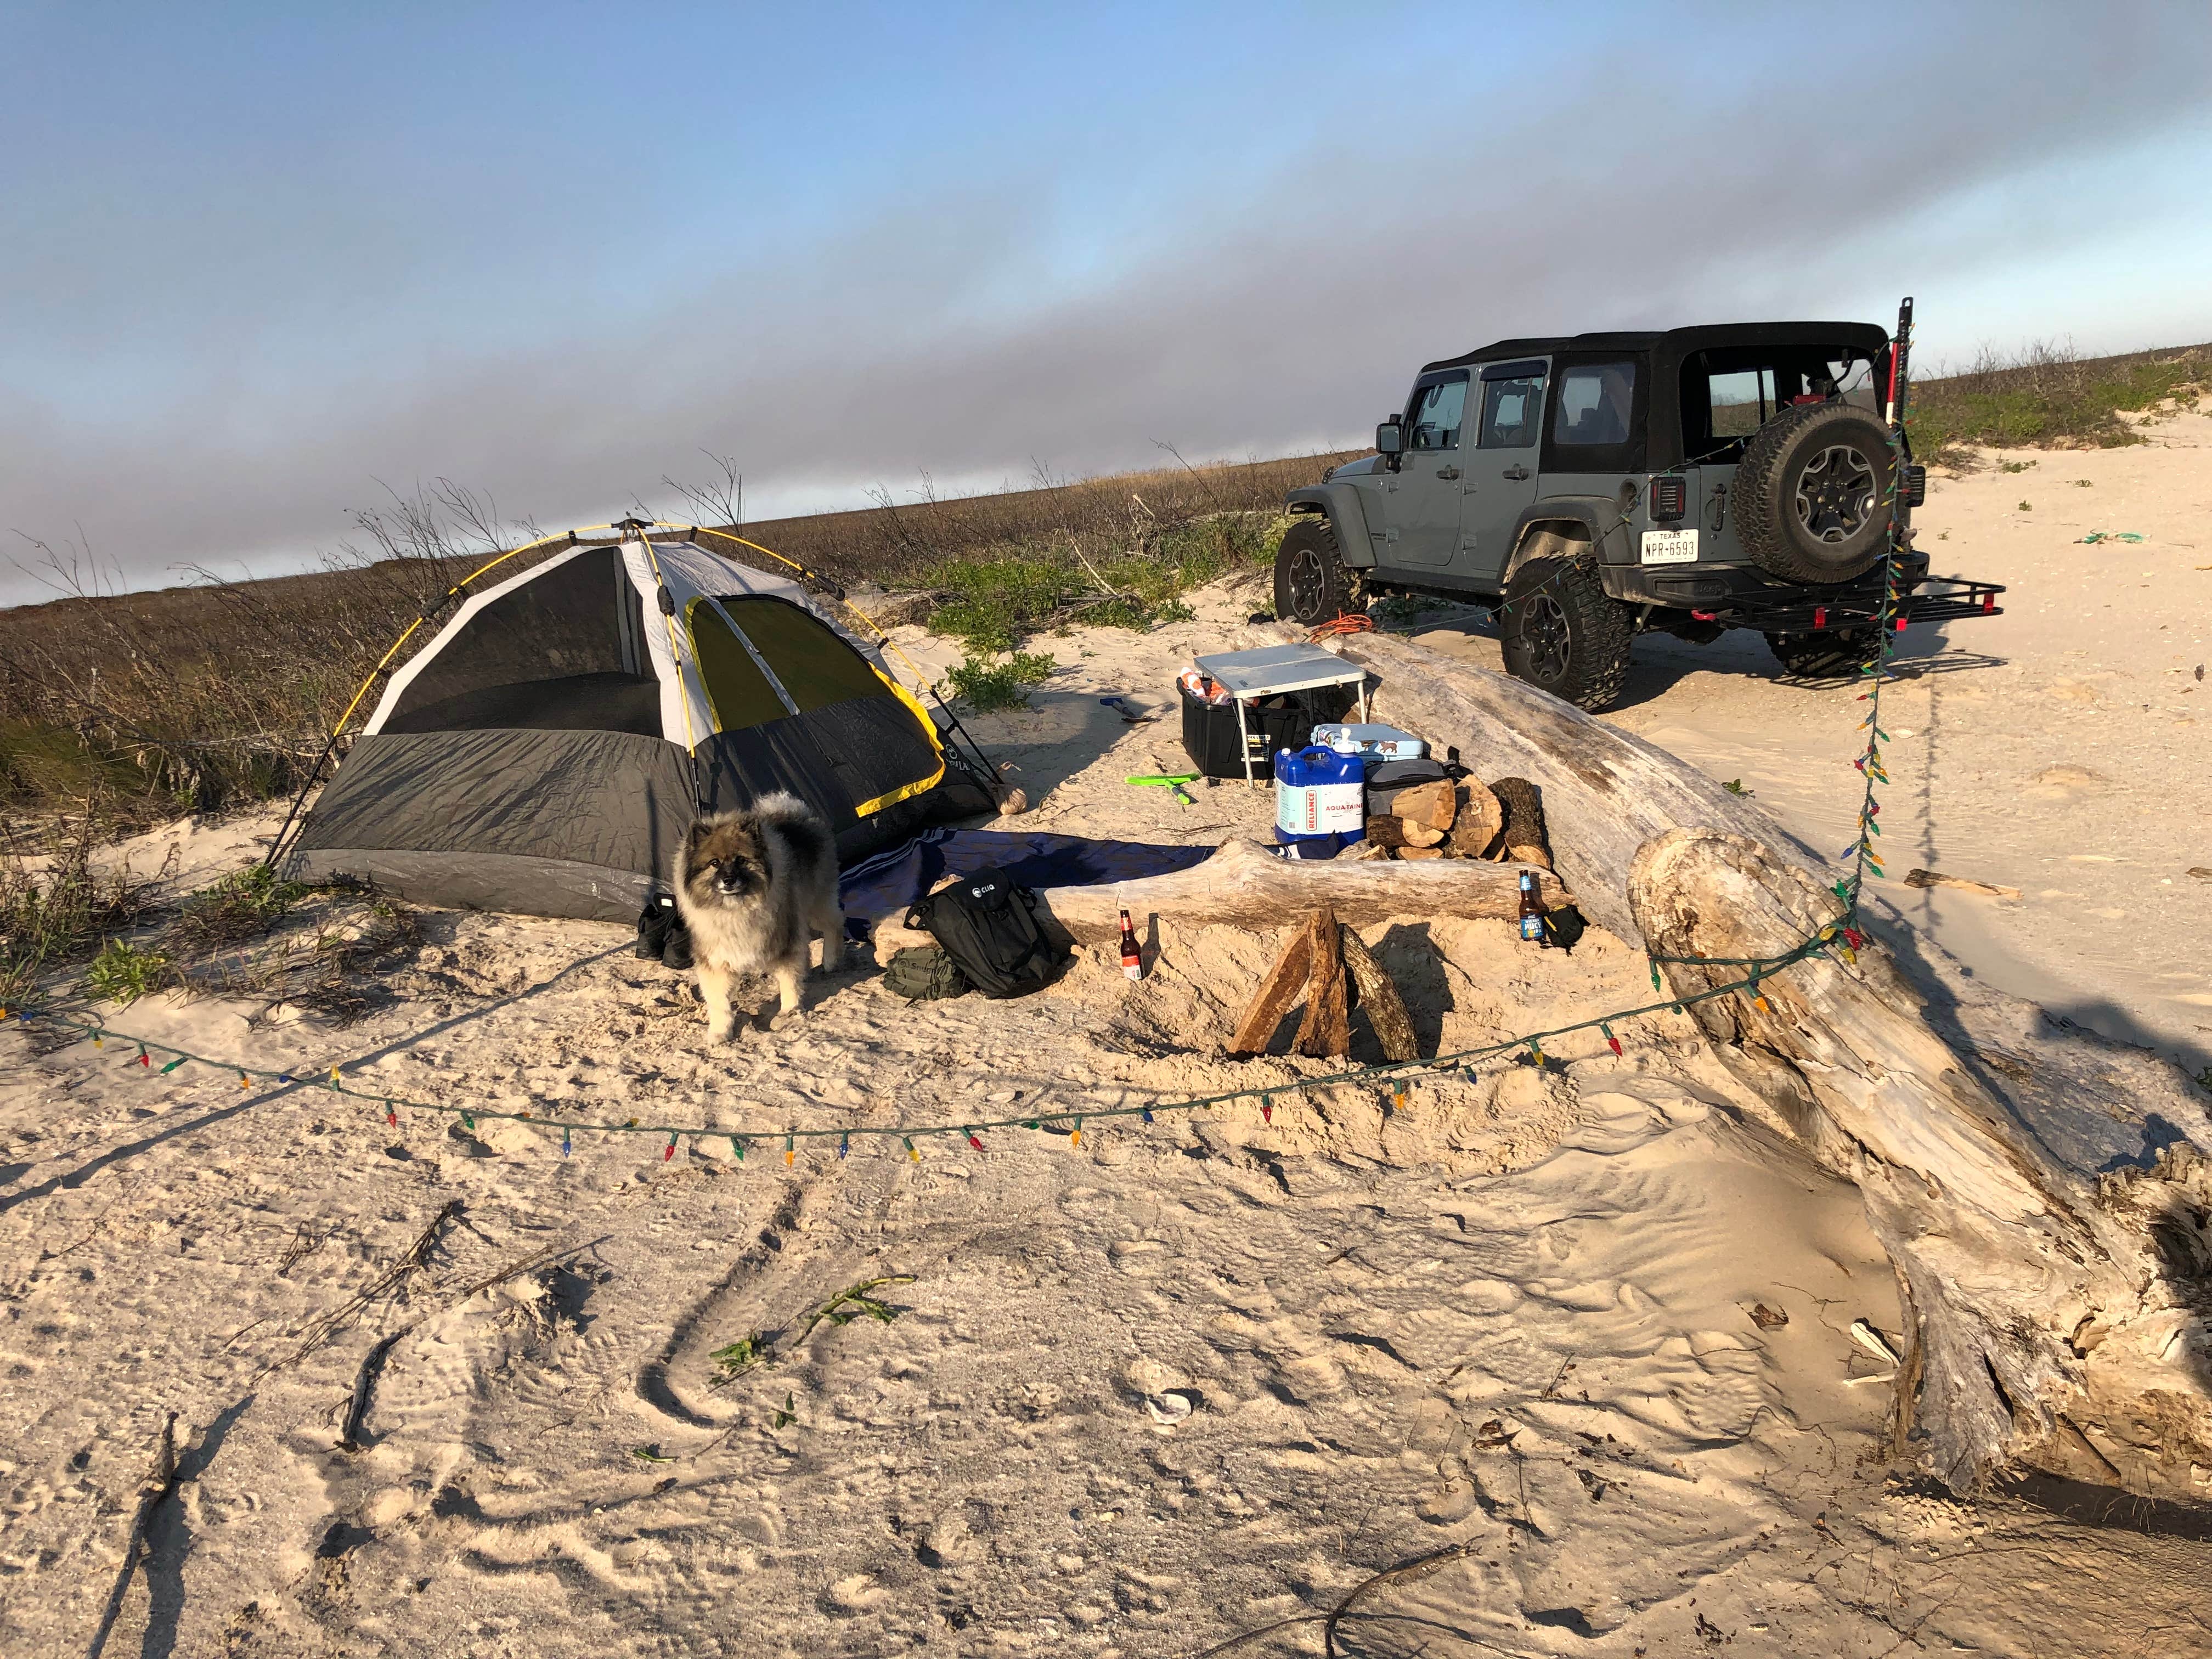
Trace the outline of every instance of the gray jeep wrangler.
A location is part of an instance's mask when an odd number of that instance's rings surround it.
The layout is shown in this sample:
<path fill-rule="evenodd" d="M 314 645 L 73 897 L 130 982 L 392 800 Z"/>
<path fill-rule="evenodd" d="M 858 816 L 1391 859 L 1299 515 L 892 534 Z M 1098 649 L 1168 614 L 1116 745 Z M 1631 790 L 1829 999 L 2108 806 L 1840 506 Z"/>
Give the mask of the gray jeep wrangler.
<path fill-rule="evenodd" d="M 1924 498 L 1924 468 L 1895 465 L 1882 400 L 1890 382 L 1890 337 L 1875 324 L 1804 322 L 1748 324 L 1510 340 L 1423 367 L 1403 408 L 1377 428 L 1376 454 L 1340 466 L 1286 499 L 1295 518 L 1274 566 L 1278 616 L 1316 627 L 1389 592 L 1433 595 L 1488 605 L 1498 620 L 1508 672 L 1588 710 L 1607 708 L 1621 692 L 1634 635 L 1653 629 L 1704 642 L 1734 627 L 1759 629 L 1787 672 L 1811 678 L 1852 672 L 1874 653 L 1892 511 L 1906 515 L 1899 623 L 1995 614 L 1998 586 L 1928 575 L 1926 556 L 1910 550 L 1909 510 Z"/>

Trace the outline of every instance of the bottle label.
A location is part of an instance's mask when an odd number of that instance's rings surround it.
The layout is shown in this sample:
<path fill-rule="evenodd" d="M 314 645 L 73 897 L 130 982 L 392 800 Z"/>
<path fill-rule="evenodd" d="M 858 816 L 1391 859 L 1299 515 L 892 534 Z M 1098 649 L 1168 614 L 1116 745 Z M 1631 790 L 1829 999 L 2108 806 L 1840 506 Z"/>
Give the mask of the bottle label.
<path fill-rule="evenodd" d="M 1544 933 L 1543 918 L 1540 915 L 1523 915 L 1520 920 L 1520 936 L 1523 940 L 1541 942 Z"/>

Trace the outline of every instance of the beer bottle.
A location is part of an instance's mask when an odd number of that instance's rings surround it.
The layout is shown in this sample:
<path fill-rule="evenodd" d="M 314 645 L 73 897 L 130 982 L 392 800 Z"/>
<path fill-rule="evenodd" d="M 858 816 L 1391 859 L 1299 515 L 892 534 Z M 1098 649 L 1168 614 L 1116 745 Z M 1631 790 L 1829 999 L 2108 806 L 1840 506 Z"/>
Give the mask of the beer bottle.
<path fill-rule="evenodd" d="M 1536 872 L 1523 869 L 1519 877 L 1519 933 L 1522 939 L 1548 946 L 1550 942 L 1546 924 L 1546 911 L 1540 898 Z"/>
<path fill-rule="evenodd" d="M 1120 909 L 1121 938 L 1120 944 L 1122 969 L 1127 977 L 1133 981 L 1142 979 L 1142 966 L 1139 944 L 1135 934 L 1128 910 L 1124 907 Z"/>

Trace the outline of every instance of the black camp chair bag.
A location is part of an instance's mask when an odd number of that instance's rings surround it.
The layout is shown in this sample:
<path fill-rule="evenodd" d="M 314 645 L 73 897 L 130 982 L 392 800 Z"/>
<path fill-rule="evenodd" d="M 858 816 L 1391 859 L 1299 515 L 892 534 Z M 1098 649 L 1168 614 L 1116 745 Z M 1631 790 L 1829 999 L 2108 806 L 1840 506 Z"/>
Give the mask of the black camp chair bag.
<path fill-rule="evenodd" d="M 1005 999 L 1028 994 L 1048 986 L 1062 974 L 1070 958 L 1047 938 L 1036 916 L 1034 896 L 997 870 L 987 870 L 960 880 L 921 899 L 908 915 L 907 925 L 927 930 L 969 983 L 988 998 Z"/>

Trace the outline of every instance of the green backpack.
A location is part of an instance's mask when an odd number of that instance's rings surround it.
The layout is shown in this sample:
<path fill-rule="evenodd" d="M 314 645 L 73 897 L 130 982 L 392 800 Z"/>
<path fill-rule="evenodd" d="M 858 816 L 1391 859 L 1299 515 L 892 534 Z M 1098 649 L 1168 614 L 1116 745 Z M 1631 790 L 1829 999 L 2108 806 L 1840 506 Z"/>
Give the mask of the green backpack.
<path fill-rule="evenodd" d="M 884 971 L 884 983 L 890 990 L 911 1001 L 961 996 L 971 988 L 968 981 L 942 947 L 933 945 L 902 948 L 892 956 Z"/>

